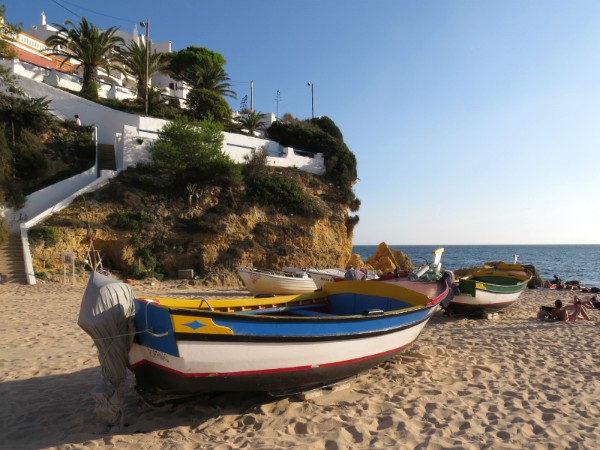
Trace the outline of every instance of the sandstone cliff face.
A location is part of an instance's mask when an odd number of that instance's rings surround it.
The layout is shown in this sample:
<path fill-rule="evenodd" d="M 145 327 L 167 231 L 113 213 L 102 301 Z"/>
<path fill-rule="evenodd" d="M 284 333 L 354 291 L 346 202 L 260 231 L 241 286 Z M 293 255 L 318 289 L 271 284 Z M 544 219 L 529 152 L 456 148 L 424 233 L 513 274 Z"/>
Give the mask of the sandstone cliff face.
<path fill-rule="evenodd" d="M 76 266 L 82 273 L 92 235 L 94 247 L 102 257 L 103 266 L 126 277 L 133 273 L 154 272 L 177 278 L 178 270 L 191 268 L 206 283 L 228 286 L 242 286 L 235 270 L 239 265 L 279 269 L 284 266 L 324 268 L 329 267 L 343 267 L 349 259 L 352 246 L 352 232 L 347 227 L 348 212 L 346 204 L 329 200 L 336 197 L 334 188 L 323 181 L 316 183 L 314 179 L 305 188 L 319 203 L 324 212 L 323 217 L 316 219 L 281 213 L 271 208 L 245 204 L 243 200 L 243 188 L 229 189 L 215 188 L 205 189 L 195 202 L 185 198 L 174 198 L 164 194 L 143 192 L 113 186 L 78 199 L 68 208 L 50 217 L 40 226 L 52 230 L 53 239 L 44 238 L 33 232 L 30 239 L 34 269 L 39 274 L 50 278 L 62 276 L 61 251 L 72 251 L 76 253 Z M 115 214 L 138 218 L 125 226 L 116 226 Z"/>
<path fill-rule="evenodd" d="M 380 274 L 384 274 L 392 272 L 397 269 L 402 271 L 406 270 L 409 271 L 414 269 L 412 262 L 407 255 L 402 252 L 397 250 L 391 251 L 387 244 L 385 242 L 381 242 L 378 246 L 374 254 L 370 256 L 363 262 L 359 254 L 352 254 L 348 262 L 350 264 L 357 268 L 365 267 L 374 270 Z"/>

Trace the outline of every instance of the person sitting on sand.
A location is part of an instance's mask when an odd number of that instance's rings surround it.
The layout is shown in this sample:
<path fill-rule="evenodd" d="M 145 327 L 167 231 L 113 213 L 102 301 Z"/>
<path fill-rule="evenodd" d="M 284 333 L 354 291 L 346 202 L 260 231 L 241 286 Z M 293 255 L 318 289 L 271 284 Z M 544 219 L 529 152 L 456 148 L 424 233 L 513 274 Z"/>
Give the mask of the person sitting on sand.
<path fill-rule="evenodd" d="M 573 301 L 573 305 L 581 304 L 581 306 L 589 309 L 593 309 L 595 307 L 594 306 L 592 302 L 589 298 L 580 299 L 577 295 L 574 295 Z"/>
<path fill-rule="evenodd" d="M 537 316 L 539 320 L 540 319 L 550 319 L 562 321 L 569 321 L 569 316 L 566 310 L 563 309 L 563 303 L 559 298 L 555 302 L 554 306 L 541 306 Z"/>
<path fill-rule="evenodd" d="M 590 321 L 592 320 L 588 315 L 586 311 L 585 312 L 586 307 L 584 307 L 581 300 L 575 296 L 574 304 L 562 308 L 567 311 L 571 311 L 568 321 L 575 321 L 579 319 L 579 318 Z"/>

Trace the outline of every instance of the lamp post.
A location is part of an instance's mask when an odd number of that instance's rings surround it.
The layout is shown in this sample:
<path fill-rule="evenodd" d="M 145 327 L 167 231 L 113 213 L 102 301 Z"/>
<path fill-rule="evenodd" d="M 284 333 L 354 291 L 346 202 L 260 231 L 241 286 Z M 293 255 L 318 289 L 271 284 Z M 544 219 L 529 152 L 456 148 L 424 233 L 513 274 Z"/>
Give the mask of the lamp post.
<path fill-rule="evenodd" d="M 145 28 L 145 36 L 146 58 L 146 66 L 145 99 L 145 114 L 148 115 L 148 101 L 149 79 L 149 63 L 150 53 L 149 30 L 149 20 L 147 19 L 139 23 L 141 27 Z"/>
<path fill-rule="evenodd" d="M 281 94 L 280 90 L 277 90 L 276 93 L 276 99 L 275 97 L 276 103 L 276 119 L 280 118 L 279 117 L 279 112 L 278 114 L 279 108 L 279 104 L 281 100 Z"/>
<path fill-rule="evenodd" d="M 310 82 L 307 82 L 307 84 L 311 89 L 311 96 L 312 114 L 312 118 L 314 118 L 314 83 Z"/>

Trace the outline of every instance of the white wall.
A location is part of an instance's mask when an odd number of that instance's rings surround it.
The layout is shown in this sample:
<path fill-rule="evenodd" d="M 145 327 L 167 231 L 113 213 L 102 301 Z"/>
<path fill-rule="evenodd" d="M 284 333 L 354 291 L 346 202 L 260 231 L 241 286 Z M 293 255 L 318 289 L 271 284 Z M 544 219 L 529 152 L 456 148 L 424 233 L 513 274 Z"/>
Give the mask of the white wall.
<path fill-rule="evenodd" d="M 151 131 L 157 131 L 161 128 L 151 128 L 164 125 L 164 121 L 143 117 L 111 109 L 83 98 L 16 74 L 18 84 L 32 97 L 45 97 L 51 101 L 51 113 L 64 120 L 72 120 L 75 114 L 79 115 L 83 125 L 95 124 L 98 129 L 98 144 L 113 144 L 116 134 L 122 132 L 123 125 L 129 125 Z"/>
<path fill-rule="evenodd" d="M 26 203 L 24 207 L 20 210 L 26 220 L 35 217 L 43 211 L 58 203 L 75 192 L 87 186 L 97 178 L 96 170 L 95 166 L 82 173 L 40 190 L 27 196 Z"/>
<path fill-rule="evenodd" d="M 96 124 L 98 144 L 115 144 L 118 170 L 123 170 L 147 158 L 147 149 L 158 136 L 157 134 L 167 122 L 166 120 L 136 115 L 114 110 L 31 79 L 17 75 L 18 82 L 31 97 L 46 97 L 52 101 L 51 106 L 52 112 L 64 120 L 71 120 L 75 114 L 79 115 L 84 125 Z M 322 154 L 313 155 L 308 152 L 297 152 L 290 148 L 283 148 L 276 142 L 261 138 L 225 132 L 223 151 L 239 164 L 245 162 L 244 157 L 263 147 L 267 150 L 269 164 L 280 167 L 296 167 L 302 170 L 321 175 L 326 172 Z M 144 140 L 143 146 L 136 142 L 139 137 Z"/>
<path fill-rule="evenodd" d="M 304 152 L 298 154 L 294 149 L 280 146 L 277 142 L 259 138 L 230 133 L 224 133 L 224 142 L 222 151 L 237 163 L 246 163 L 245 157 L 250 156 L 259 149 L 265 148 L 267 152 L 267 163 L 272 166 L 283 167 L 296 167 L 302 170 L 322 176 L 325 172 L 324 159 L 321 153 L 314 155 Z M 115 145 L 117 160 L 117 169 L 122 170 L 149 159 L 149 154 L 148 150 L 158 138 L 158 133 L 144 132 L 130 126 L 124 126 L 122 132 L 115 141 Z M 153 124 L 151 128 L 162 127 L 166 121 L 161 125 L 156 118 Z"/>
<path fill-rule="evenodd" d="M 75 198 L 86 193 L 93 191 L 113 177 L 118 173 L 116 172 L 105 173 L 103 170 L 103 175 L 97 179 L 95 176 L 93 181 L 80 189 L 74 191 L 48 208 L 40 212 L 35 216 L 26 221 L 19 224 L 20 228 L 21 237 L 24 256 L 24 262 L 28 284 L 36 284 L 36 280 L 31 255 L 28 238 L 28 230 L 46 218 L 70 205 Z"/>

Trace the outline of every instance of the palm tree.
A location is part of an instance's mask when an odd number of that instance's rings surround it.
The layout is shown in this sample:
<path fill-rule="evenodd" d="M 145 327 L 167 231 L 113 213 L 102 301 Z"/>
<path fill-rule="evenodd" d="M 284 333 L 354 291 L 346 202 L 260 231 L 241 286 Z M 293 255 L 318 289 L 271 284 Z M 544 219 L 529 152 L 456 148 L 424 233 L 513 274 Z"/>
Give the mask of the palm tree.
<path fill-rule="evenodd" d="M 195 71 L 195 77 L 193 85 L 193 89 L 207 89 L 223 97 L 237 98 L 237 94 L 230 88 L 233 86 L 229 83 L 230 79 L 227 75 L 222 67 L 206 63 L 197 67 Z"/>
<path fill-rule="evenodd" d="M 145 100 L 146 91 L 148 87 L 148 81 L 146 78 L 146 71 L 148 71 L 148 76 L 151 78 L 153 74 L 165 69 L 163 54 L 157 53 L 148 52 L 145 42 L 141 44 L 132 40 L 118 56 L 119 61 L 125 70 L 125 75 L 127 78 L 127 73 L 131 74 L 136 78 L 137 86 L 137 95 L 140 100 Z M 148 66 L 146 66 L 146 60 L 149 53 L 150 53 L 148 60 Z"/>
<path fill-rule="evenodd" d="M 11 59 L 16 57 L 16 51 L 12 44 L 21 31 L 20 25 L 10 24 L 6 22 L 6 7 L 3 3 L 0 7 L 0 32 L 3 37 L 0 41 L 0 58 Z"/>
<path fill-rule="evenodd" d="M 265 118 L 265 114 L 252 111 L 250 111 L 241 117 L 239 121 L 241 125 L 243 131 L 248 130 L 248 134 L 253 134 L 254 131 L 260 130 L 265 128 L 265 124 L 262 120 Z"/>
<path fill-rule="evenodd" d="M 83 17 L 77 26 L 68 20 L 64 22 L 67 26 L 52 24 L 58 29 L 58 33 L 47 38 L 46 44 L 51 47 L 49 54 L 64 58 L 63 64 L 70 59 L 78 61 L 83 69 L 83 85 L 80 93 L 85 97 L 97 100 L 98 94 L 97 80 L 98 76 L 97 70 L 100 66 L 108 72 L 115 68 L 120 69 L 112 57 L 113 48 L 119 43 L 123 43 L 123 39 L 115 34 L 118 28 L 113 26 L 103 32 Z"/>

